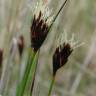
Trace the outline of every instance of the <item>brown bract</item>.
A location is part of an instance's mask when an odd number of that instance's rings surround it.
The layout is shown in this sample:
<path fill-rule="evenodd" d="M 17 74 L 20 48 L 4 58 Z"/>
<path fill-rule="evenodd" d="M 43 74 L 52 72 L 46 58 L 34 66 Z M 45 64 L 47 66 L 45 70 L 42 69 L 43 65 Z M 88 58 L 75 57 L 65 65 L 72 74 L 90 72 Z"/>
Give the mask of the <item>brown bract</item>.
<path fill-rule="evenodd" d="M 24 47 L 24 37 L 21 35 L 18 40 L 18 46 L 20 57 L 22 55 Z"/>
<path fill-rule="evenodd" d="M 48 33 L 48 26 L 45 20 L 43 19 L 41 11 L 40 11 L 39 15 L 36 19 L 36 17 L 34 14 L 34 18 L 32 22 L 31 31 L 31 46 L 34 50 L 35 52 L 40 48 L 46 37 Z"/>
<path fill-rule="evenodd" d="M 65 65 L 67 63 L 68 59 L 68 58 L 72 52 L 74 50 L 72 49 L 71 48 L 70 44 L 66 43 L 68 44 L 64 43 L 61 47 L 61 45 L 58 47 L 57 47 L 55 52 L 53 56 L 53 75 L 55 75 L 58 69 Z"/>

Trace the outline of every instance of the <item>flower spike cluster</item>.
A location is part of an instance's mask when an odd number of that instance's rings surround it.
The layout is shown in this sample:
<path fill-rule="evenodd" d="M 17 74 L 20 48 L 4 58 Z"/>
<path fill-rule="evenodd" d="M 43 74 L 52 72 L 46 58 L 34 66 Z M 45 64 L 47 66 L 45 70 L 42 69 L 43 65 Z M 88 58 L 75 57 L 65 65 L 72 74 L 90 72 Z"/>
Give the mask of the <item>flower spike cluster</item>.
<path fill-rule="evenodd" d="M 37 19 L 35 15 L 34 16 L 34 17 L 31 28 L 31 46 L 34 50 L 35 51 L 36 51 L 40 48 L 48 33 L 48 26 L 46 22 L 41 18 L 42 15 L 41 10 Z"/>
<path fill-rule="evenodd" d="M 75 37 L 74 39 L 75 35 L 73 33 L 71 38 L 72 39 L 68 40 L 67 32 L 66 34 L 65 31 L 63 35 L 62 33 L 58 41 L 57 42 L 57 46 L 60 45 L 60 46 L 56 48 L 56 50 L 53 56 L 53 76 L 56 74 L 57 70 L 67 63 L 68 59 L 68 58 L 74 49 L 79 47 L 83 45 L 84 43 L 84 42 L 79 44 L 79 43 L 76 39 L 75 41 Z"/>
<path fill-rule="evenodd" d="M 57 47 L 55 52 L 53 56 L 53 75 L 54 77 L 58 69 L 65 65 L 67 63 L 68 59 L 68 58 L 72 52 L 73 50 L 70 45 L 69 43 L 63 43 L 65 44 L 58 46 L 60 47 Z"/>
<path fill-rule="evenodd" d="M 48 7 L 47 7 L 42 3 L 44 2 L 40 2 L 36 4 L 38 5 L 34 6 L 37 7 L 35 9 L 33 18 L 31 28 L 31 33 L 30 31 L 31 35 L 31 46 L 35 52 L 40 48 L 45 39 L 47 35 L 49 30 L 48 30 L 51 23 L 50 23 L 52 20 L 51 16 L 50 18 L 50 13 Z"/>

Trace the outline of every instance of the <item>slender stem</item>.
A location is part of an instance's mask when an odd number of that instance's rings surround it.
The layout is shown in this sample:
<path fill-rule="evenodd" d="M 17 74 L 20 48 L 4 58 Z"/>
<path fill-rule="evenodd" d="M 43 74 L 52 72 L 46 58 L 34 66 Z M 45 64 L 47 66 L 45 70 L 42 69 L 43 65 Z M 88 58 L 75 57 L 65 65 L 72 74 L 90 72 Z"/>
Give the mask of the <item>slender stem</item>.
<path fill-rule="evenodd" d="M 49 29 L 48 32 L 49 32 L 55 21 L 58 16 L 63 8 L 67 2 L 69 0 L 65 0 L 64 2 L 55 16 L 50 26 L 49 25 Z"/>
<path fill-rule="evenodd" d="M 36 62 L 35 70 L 34 71 L 33 80 L 31 86 L 30 96 L 32 96 L 34 85 L 36 75 L 37 71 L 38 58 L 39 56 L 40 48 L 38 51 L 38 56 Z"/>
<path fill-rule="evenodd" d="M 17 95 L 15 96 L 23 96 L 24 92 L 28 79 L 30 71 L 32 64 L 34 58 L 36 53 L 31 54 L 33 53 L 30 54 L 29 52 L 28 56 L 29 54 L 28 58 L 27 62 L 28 60 L 27 65 L 25 71 L 24 76 L 22 80 L 20 85 L 17 90 Z M 31 49 L 31 51 L 32 51 L 32 50 Z"/>
<path fill-rule="evenodd" d="M 55 76 L 53 76 L 52 79 L 49 90 L 48 95 L 49 96 L 51 96 L 51 92 L 54 84 L 55 78 Z"/>

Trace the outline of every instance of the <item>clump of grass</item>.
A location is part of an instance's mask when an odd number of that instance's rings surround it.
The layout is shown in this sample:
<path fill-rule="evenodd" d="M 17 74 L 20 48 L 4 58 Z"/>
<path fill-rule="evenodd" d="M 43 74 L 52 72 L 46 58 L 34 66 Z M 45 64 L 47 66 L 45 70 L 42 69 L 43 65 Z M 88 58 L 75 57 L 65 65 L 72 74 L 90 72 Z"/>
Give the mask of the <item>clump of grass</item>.
<path fill-rule="evenodd" d="M 31 52 L 32 50 L 33 48 L 33 52 L 32 52 L 33 53 L 29 52 L 29 56 L 27 64 L 25 71 L 24 78 L 22 79 L 20 87 L 19 87 L 17 92 L 17 96 L 22 96 L 24 92 L 27 82 L 28 78 L 30 73 L 31 67 L 33 64 L 32 62 L 34 61 L 34 58 L 36 54 L 40 48 L 42 44 L 47 36 L 47 35 L 55 21 L 59 14 L 63 8 L 67 1 L 68 0 L 65 0 L 60 9 L 52 21 L 51 21 L 52 23 L 49 22 L 49 14 L 47 17 L 46 14 L 44 14 L 42 10 L 38 9 L 40 10 L 39 12 L 37 7 L 36 12 L 38 12 L 34 14 L 34 17 L 32 21 L 30 36 L 31 36 L 31 49 L 32 47 Z M 34 75 L 33 77 L 34 77 L 31 89 L 31 95 L 32 93 L 34 85 L 35 75 L 35 74 L 33 71 Z M 35 71 L 36 73 L 36 69 L 37 69 L 35 66 Z M 36 65 L 37 67 L 37 62 Z M 41 5 L 40 7 L 42 7 Z M 31 55 L 32 53 L 32 57 Z M 42 3 L 41 4 L 42 6 Z"/>

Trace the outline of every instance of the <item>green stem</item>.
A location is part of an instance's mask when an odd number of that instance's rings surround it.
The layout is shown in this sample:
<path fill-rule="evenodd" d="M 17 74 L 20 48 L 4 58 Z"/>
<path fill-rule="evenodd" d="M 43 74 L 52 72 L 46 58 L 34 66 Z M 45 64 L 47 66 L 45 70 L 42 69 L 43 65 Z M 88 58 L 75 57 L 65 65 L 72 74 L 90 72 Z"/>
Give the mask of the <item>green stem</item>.
<path fill-rule="evenodd" d="M 17 90 L 17 92 L 16 96 L 23 96 L 24 92 L 27 82 L 29 75 L 32 64 L 33 61 L 36 53 L 33 52 L 33 55 L 32 52 L 29 52 L 28 57 L 27 63 L 25 71 L 24 76 L 22 80 L 20 85 L 19 86 Z M 32 51 L 32 50 L 31 49 L 31 51 Z"/>
<path fill-rule="evenodd" d="M 55 76 L 53 76 L 52 79 L 49 90 L 48 95 L 49 96 L 51 96 L 52 89 L 54 84 L 55 78 Z"/>
<path fill-rule="evenodd" d="M 38 56 L 36 62 L 35 69 L 34 67 L 35 71 L 34 69 L 33 80 L 31 86 L 30 96 L 32 96 L 34 85 L 36 75 L 37 71 L 38 58 L 39 56 L 40 48 L 38 51 Z"/>
<path fill-rule="evenodd" d="M 48 32 L 49 32 L 55 21 L 58 16 L 63 8 L 67 2 L 69 0 L 65 0 L 64 2 L 55 16 L 50 26 L 49 27 Z"/>

